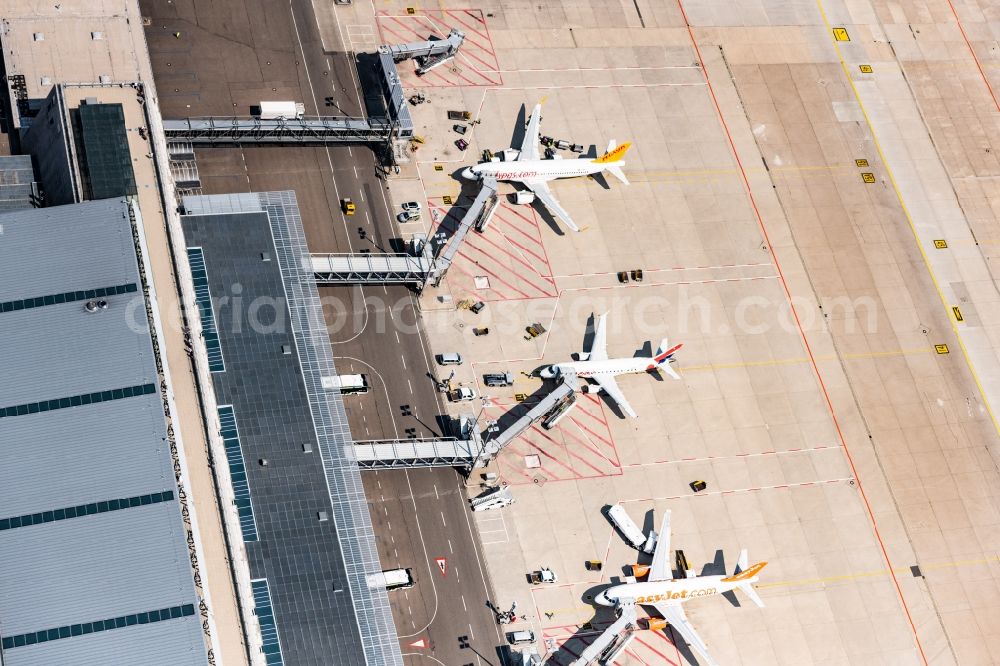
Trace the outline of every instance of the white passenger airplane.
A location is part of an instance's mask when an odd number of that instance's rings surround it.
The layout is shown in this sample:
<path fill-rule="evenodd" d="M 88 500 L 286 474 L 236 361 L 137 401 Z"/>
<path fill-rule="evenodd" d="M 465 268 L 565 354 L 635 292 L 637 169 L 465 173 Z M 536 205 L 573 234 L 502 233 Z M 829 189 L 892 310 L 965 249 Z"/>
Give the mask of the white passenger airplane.
<path fill-rule="evenodd" d="M 712 666 L 718 665 L 711 656 L 705 643 L 696 632 L 684 613 L 682 604 L 692 599 L 720 594 L 738 589 L 745 594 L 760 608 L 765 605 L 751 585 L 758 581 L 758 575 L 768 562 L 760 562 L 748 567 L 748 554 L 746 548 L 741 551 L 735 572 L 732 576 L 717 575 L 707 576 L 697 576 L 690 570 L 685 572 L 685 578 L 674 580 L 668 560 L 670 547 L 670 511 L 665 511 L 651 566 L 637 565 L 632 570 L 639 575 L 646 575 L 646 582 L 629 582 L 609 587 L 594 598 L 597 603 L 607 606 L 615 606 L 624 601 L 630 601 L 636 604 L 653 607 L 663 620 L 649 619 L 649 630 L 663 630 L 669 624 Z"/>
<path fill-rule="evenodd" d="M 555 215 L 574 231 L 581 231 L 555 198 L 546 182 L 554 179 L 593 175 L 606 170 L 627 185 L 628 181 L 621 169 L 624 163 L 620 161 L 631 145 L 627 143 L 617 147 L 613 140 L 609 143 L 607 151 L 603 156 L 593 159 L 541 159 L 539 155 L 539 128 L 541 103 L 534 107 L 518 156 L 514 162 L 503 161 L 482 163 L 463 169 L 462 176 L 469 180 L 504 181 L 520 183 L 532 191 L 539 200 Z"/>
<path fill-rule="evenodd" d="M 540 372 L 540 376 L 547 379 L 553 379 L 562 374 L 573 374 L 579 377 L 590 379 L 631 417 L 636 418 L 637 414 L 629 404 L 615 381 L 615 376 L 621 374 L 635 374 L 643 372 L 652 372 L 661 368 L 675 379 L 680 379 L 679 375 L 670 365 L 674 353 L 681 348 L 682 343 L 668 348 L 668 340 L 663 338 L 655 355 L 627 358 L 609 359 L 607 355 L 606 312 L 598 317 L 595 334 L 590 351 L 579 354 L 579 361 L 559 363 L 547 367 Z"/>

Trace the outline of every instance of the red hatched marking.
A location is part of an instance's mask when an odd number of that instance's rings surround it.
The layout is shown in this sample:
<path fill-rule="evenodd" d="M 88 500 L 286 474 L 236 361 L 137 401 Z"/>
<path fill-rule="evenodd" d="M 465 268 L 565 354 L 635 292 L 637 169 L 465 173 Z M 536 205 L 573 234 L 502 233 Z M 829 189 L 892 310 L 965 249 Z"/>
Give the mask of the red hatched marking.
<path fill-rule="evenodd" d="M 532 426 L 506 447 L 497 458 L 503 470 L 512 473 L 507 479 L 511 485 L 521 485 L 534 482 L 538 473 L 544 470 L 543 477 L 547 480 L 558 481 L 615 476 L 623 474 L 618 453 L 604 414 L 604 404 L 594 405 L 578 398 L 572 412 L 551 430 L 546 430 L 537 425 Z M 518 403 L 506 404 L 495 402 L 486 408 L 488 418 L 499 418 Z M 579 429 L 571 414 L 584 410 L 594 422 L 591 429 Z M 539 455 L 542 467 L 537 469 L 525 469 L 523 456 L 527 454 Z M 529 405 L 522 405 L 522 409 L 529 408 Z"/>
<path fill-rule="evenodd" d="M 481 234 L 473 230 L 468 231 L 449 271 L 455 270 L 458 275 L 448 274 L 455 290 L 475 293 L 480 300 L 489 301 L 558 297 L 558 287 L 550 276 L 552 270 L 548 261 L 537 220 L 518 215 L 520 219 L 511 220 L 507 213 L 510 209 L 505 203 L 500 203 L 486 232 Z M 449 209 L 432 197 L 429 201 L 430 208 L 437 211 L 440 221 L 431 233 L 444 232 L 450 241 L 467 209 L 455 207 Z M 489 277 L 490 289 L 477 289 L 474 276 Z M 504 227 L 518 233 L 516 241 L 511 238 L 514 234 L 502 232 L 497 222 L 503 223 Z"/>
<path fill-rule="evenodd" d="M 483 12 L 479 9 L 447 10 L 416 9 L 413 15 L 399 15 L 387 10 L 379 10 L 376 14 L 376 22 L 379 32 L 381 43 L 401 43 L 427 40 L 432 35 L 444 39 L 453 28 L 465 32 L 465 39 L 455 60 L 445 63 L 422 76 L 417 76 L 414 64 L 399 63 L 399 73 L 405 87 L 426 87 L 463 86 L 484 87 L 501 86 L 503 82 L 495 47 L 490 36 Z"/>

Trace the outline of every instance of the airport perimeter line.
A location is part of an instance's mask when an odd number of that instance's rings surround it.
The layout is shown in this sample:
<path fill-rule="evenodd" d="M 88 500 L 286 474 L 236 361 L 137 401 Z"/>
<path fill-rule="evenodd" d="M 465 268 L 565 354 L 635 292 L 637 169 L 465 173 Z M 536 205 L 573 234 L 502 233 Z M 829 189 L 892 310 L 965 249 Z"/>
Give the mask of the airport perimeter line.
<path fill-rule="evenodd" d="M 915 624 L 898 579 L 892 571 L 892 564 L 877 524 L 872 507 L 858 476 L 855 462 L 849 449 L 824 381 L 793 302 L 791 291 L 785 278 L 748 178 L 744 169 L 742 160 L 723 113 L 709 76 L 706 64 L 694 34 L 693 28 L 683 7 L 683 0 L 675 0 L 686 28 L 691 44 L 701 65 L 709 94 L 741 175 L 748 198 L 785 292 L 786 298 L 825 401 L 832 421 L 859 491 L 884 560 L 889 568 L 896 591 L 923 663 L 928 664 Z M 821 0 L 816 1 L 828 29 L 829 23 L 822 8 Z M 846 76 L 847 69 L 839 50 L 834 44 Z M 881 155 L 881 149 L 876 138 L 875 143 Z"/>
<path fill-rule="evenodd" d="M 952 0 L 946 0 L 947 3 L 955 19 L 960 32 L 966 45 L 983 81 L 987 88 L 998 112 L 1000 112 L 1000 104 L 993 88 L 985 74 L 983 67 L 970 41 L 955 7 Z"/>

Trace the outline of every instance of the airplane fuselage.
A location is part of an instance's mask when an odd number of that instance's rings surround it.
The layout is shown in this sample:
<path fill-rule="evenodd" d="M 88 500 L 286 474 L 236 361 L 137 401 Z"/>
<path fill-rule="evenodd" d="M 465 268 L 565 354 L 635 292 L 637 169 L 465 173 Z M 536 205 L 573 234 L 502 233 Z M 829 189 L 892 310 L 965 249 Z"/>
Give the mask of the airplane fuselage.
<path fill-rule="evenodd" d="M 737 589 L 738 583 L 724 581 L 725 576 L 717 575 L 664 581 L 628 583 L 612 586 L 598 595 L 594 600 L 601 605 L 614 605 L 619 599 L 633 599 L 639 604 L 661 604 L 682 603 L 694 598 L 712 596 Z M 742 582 L 756 582 L 757 576 Z"/>
<path fill-rule="evenodd" d="M 555 364 L 543 371 L 542 376 L 548 378 L 554 377 L 558 374 L 570 372 L 575 374 L 579 377 L 588 377 L 596 374 L 605 375 L 633 374 L 651 371 L 657 368 L 657 361 L 650 357 L 636 357 L 632 358 L 609 359 L 600 361 L 586 361 L 568 362 Z"/>
<path fill-rule="evenodd" d="M 486 176 L 492 177 L 499 181 L 507 181 L 548 180 L 592 175 L 601 171 L 608 165 L 596 163 L 591 160 L 573 159 L 569 160 L 520 160 L 513 162 L 487 162 L 470 167 L 466 170 L 471 177 L 480 178 Z M 615 163 L 617 167 L 623 163 Z"/>

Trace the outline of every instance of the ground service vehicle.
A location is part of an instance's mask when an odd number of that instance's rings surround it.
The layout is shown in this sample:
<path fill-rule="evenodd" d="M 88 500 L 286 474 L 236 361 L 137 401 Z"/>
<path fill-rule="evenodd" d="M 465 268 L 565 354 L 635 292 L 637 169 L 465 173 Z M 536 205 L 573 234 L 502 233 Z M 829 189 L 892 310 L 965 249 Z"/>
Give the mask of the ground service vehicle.
<path fill-rule="evenodd" d="M 324 389 L 331 389 L 335 388 L 340 390 L 342 394 L 362 394 L 366 393 L 370 390 L 370 386 L 367 375 L 361 374 L 346 374 L 333 377 L 323 377 L 322 384 Z"/>
<path fill-rule="evenodd" d="M 608 509 L 607 514 L 609 519 L 630 545 L 639 550 L 644 550 L 649 541 L 640 529 L 627 513 L 623 506 L 619 504 L 615 504 Z"/>
<path fill-rule="evenodd" d="M 460 402 L 475 400 L 476 394 L 472 389 L 466 387 L 462 387 L 448 392 L 447 395 L 450 402 Z"/>
<path fill-rule="evenodd" d="M 528 643 L 533 643 L 535 640 L 535 635 L 533 631 L 527 630 L 519 630 L 521 631 L 508 632 L 506 635 L 508 642 L 513 645 Z"/>
<path fill-rule="evenodd" d="M 259 117 L 264 120 L 272 120 L 282 118 L 286 119 L 301 118 L 305 112 L 304 104 L 291 101 L 261 101 L 259 105 L 260 111 Z"/>
<path fill-rule="evenodd" d="M 550 569 L 546 567 L 542 567 L 542 568 L 529 574 L 529 579 L 531 584 L 536 585 L 545 583 L 552 584 L 556 583 L 558 579 L 557 575 Z"/>
<path fill-rule="evenodd" d="M 387 590 L 404 589 L 413 587 L 415 581 L 412 575 L 411 569 L 405 568 L 398 568 L 400 569 L 387 570 L 374 574 L 368 575 L 368 583 L 370 588 L 375 589 L 379 587 L 383 587 Z"/>
<path fill-rule="evenodd" d="M 514 379 L 512 374 L 508 372 L 502 373 L 489 373 L 483 375 L 484 382 L 487 386 L 494 387 L 503 387 L 512 385 Z"/>
<path fill-rule="evenodd" d="M 466 121 L 471 120 L 471 113 L 467 111 L 448 111 L 447 114 L 449 120 L 462 120 Z"/>

